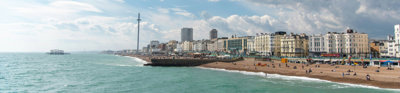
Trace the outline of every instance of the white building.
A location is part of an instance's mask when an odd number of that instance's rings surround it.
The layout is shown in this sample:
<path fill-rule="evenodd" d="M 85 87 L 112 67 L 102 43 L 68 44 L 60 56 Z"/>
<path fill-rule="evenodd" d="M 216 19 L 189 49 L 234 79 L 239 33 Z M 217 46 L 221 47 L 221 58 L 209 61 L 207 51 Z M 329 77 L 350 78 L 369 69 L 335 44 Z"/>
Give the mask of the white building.
<path fill-rule="evenodd" d="M 394 30 L 395 38 L 394 36 L 395 44 L 396 49 L 394 50 L 400 50 L 400 32 L 399 27 L 400 29 L 400 24 L 396 24 L 395 26 L 394 24 Z M 396 57 L 400 57 L 400 52 L 396 52 L 395 56 L 396 54 Z"/>
<path fill-rule="evenodd" d="M 207 50 L 208 46 L 207 48 L 208 44 L 208 43 L 212 42 L 208 40 L 197 40 L 199 41 L 194 41 L 193 44 L 193 51 L 199 51 L 197 52 L 203 51 L 207 51 L 208 49 Z"/>
<path fill-rule="evenodd" d="M 325 44 L 325 40 L 324 35 L 320 34 L 313 34 L 315 35 L 311 35 L 309 38 L 309 52 L 310 56 L 321 56 L 321 54 L 325 54 L 326 53 Z"/>
<path fill-rule="evenodd" d="M 347 29 L 346 33 L 328 32 L 325 36 L 325 44 L 326 48 L 325 48 L 328 54 L 341 54 L 341 55 L 346 57 L 350 56 L 357 57 L 364 57 L 368 56 L 370 51 L 368 39 L 368 34 L 363 33 L 359 33 L 355 32 L 351 29 Z"/>
<path fill-rule="evenodd" d="M 155 40 L 154 40 L 150 42 L 150 46 L 149 51 L 150 53 L 155 52 L 159 52 L 158 45 L 159 47 L 159 41 Z"/>
<path fill-rule="evenodd" d="M 185 51 L 193 51 L 193 42 L 187 41 L 186 41 L 182 43 L 182 50 Z"/>
<path fill-rule="evenodd" d="M 387 54 L 383 54 L 384 56 L 391 57 L 396 57 L 396 53 L 397 47 L 395 45 L 395 41 L 394 40 L 390 40 L 389 42 L 388 40 L 388 45 Z"/>
<path fill-rule="evenodd" d="M 229 39 L 227 37 L 223 37 L 221 38 L 213 39 L 207 43 L 207 50 L 213 52 L 215 52 L 220 51 L 220 52 L 225 50 L 224 43 L 226 39 Z"/>
<path fill-rule="evenodd" d="M 174 52 L 183 52 L 183 46 L 182 48 L 183 44 L 184 43 L 180 42 L 176 45 L 178 46 L 174 49 Z"/>
<path fill-rule="evenodd" d="M 247 40 L 247 50 L 248 48 L 247 52 L 251 53 L 249 52 L 255 52 L 255 37 L 249 37 Z"/>
<path fill-rule="evenodd" d="M 385 46 L 380 48 L 380 53 L 381 57 L 396 57 L 396 48 L 394 38 L 393 36 L 389 35 L 388 37 L 387 35 L 387 39 L 384 43 Z"/>
<path fill-rule="evenodd" d="M 263 56 L 272 56 L 273 52 L 274 52 L 274 48 L 275 34 L 271 33 L 259 33 L 261 34 L 257 34 L 254 41 L 255 42 L 254 49 L 254 50 L 258 52 Z"/>

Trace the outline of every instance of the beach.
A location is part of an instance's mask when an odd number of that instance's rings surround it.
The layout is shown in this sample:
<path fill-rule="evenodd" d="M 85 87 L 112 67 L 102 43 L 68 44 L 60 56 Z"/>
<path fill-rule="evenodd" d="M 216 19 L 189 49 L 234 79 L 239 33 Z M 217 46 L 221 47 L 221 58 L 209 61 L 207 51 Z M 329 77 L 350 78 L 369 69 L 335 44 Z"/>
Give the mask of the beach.
<path fill-rule="evenodd" d="M 232 62 L 231 63 L 223 62 L 216 62 L 202 65 L 199 67 L 214 68 L 232 70 L 236 70 L 254 72 L 263 72 L 267 74 L 278 74 L 292 76 L 300 76 L 314 78 L 336 82 L 356 84 L 374 86 L 382 88 L 391 88 L 400 89 L 400 68 L 396 68 L 393 70 L 387 70 L 387 67 L 380 67 L 368 66 L 366 69 L 361 66 L 338 65 L 322 64 L 313 64 L 309 65 L 297 63 L 287 63 L 288 66 L 286 66 L 286 63 L 281 63 L 280 60 L 265 61 L 247 60 Z M 150 63 L 150 58 L 146 56 L 133 56 L 144 60 Z M 366 75 L 370 75 L 370 80 L 366 80 Z M 310 68 L 312 72 L 307 73 L 306 70 L 310 70 Z M 376 72 L 377 69 L 380 72 Z M 296 69 L 293 68 L 296 67 Z M 356 73 L 356 75 L 353 74 Z"/>
<path fill-rule="evenodd" d="M 315 78 L 332 81 L 337 82 L 357 84 L 368 85 L 375 86 L 383 88 L 393 88 L 400 89 L 400 69 L 396 68 L 393 70 L 386 70 L 386 67 L 381 67 L 379 72 L 375 72 L 379 67 L 372 67 L 364 68 L 360 66 L 336 65 L 332 66 L 328 64 L 313 64 L 308 66 L 304 64 L 292 63 L 287 63 L 289 67 L 286 67 L 286 64 L 276 60 L 271 62 L 261 61 L 255 61 L 243 60 L 245 61 L 240 61 L 232 63 L 228 63 L 220 62 L 212 63 L 201 65 L 201 67 L 216 68 L 226 69 L 231 70 L 237 70 L 255 72 L 263 72 L 269 74 L 277 74 L 293 76 L 301 76 Z M 366 80 L 366 76 L 369 73 L 371 80 Z M 266 64 L 266 66 L 257 66 L 258 63 L 262 64 Z M 309 73 L 305 71 L 310 69 L 313 71 Z M 297 69 L 292 68 L 296 65 Z M 276 66 L 273 69 L 273 63 Z M 320 65 L 317 68 L 316 65 Z M 352 72 L 348 72 L 349 69 Z M 281 65 L 279 68 L 279 63 Z M 343 73 L 345 74 L 343 77 Z M 304 66 L 304 68 L 301 67 Z M 353 74 L 356 73 L 356 75 Z"/>

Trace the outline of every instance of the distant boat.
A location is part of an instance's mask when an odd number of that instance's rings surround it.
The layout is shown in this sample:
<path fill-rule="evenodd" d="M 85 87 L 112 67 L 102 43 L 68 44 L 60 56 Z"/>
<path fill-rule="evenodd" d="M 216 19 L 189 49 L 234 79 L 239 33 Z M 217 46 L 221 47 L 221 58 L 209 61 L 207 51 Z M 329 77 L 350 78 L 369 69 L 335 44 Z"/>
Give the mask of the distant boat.
<path fill-rule="evenodd" d="M 64 50 L 54 49 L 53 50 L 49 50 L 51 51 L 46 54 L 55 55 L 63 55 L 68 54 L 70 53 L 65 53 Z"/>

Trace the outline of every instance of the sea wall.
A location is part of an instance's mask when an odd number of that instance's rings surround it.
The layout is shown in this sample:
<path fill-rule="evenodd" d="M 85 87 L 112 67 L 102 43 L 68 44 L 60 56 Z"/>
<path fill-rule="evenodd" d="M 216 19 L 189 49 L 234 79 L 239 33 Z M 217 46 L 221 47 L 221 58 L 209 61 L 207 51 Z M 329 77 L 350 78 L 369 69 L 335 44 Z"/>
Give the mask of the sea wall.
<path fill-rule="evenodd" d="M 151 63 L 146 65 L 155 66 L 198 66 L 200 65 L 209 63 L 214 62 L 220 61 L 221 60 L 213 59 L 151 59 Z"/>

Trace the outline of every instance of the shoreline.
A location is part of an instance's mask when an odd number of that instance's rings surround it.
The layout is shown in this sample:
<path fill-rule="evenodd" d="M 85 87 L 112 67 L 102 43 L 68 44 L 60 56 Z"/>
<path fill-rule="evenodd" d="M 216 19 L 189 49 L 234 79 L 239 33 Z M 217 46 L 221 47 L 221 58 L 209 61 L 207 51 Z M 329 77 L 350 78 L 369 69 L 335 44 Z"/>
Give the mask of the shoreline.
<path fill-rule="evenodd" d="M 389 72 L 374 73 L 373 70 L 378 67 L 369 67 L 363 70 L 362 67 L 353 67 L 357 72 L 358 76 L 354 76 L 350 75 L 342 77 L 341 73 L 345 72 L 348 69 L 354 66 L 336 65 L 341 67 L 339 68 L 335 68 L 336 72 L 331 72 L 328 64 L 313 64 L 309 66 L 305 67 L 305 69 L 301 68 L 302 64 L 294 63 L 288 63 L 288 65 L 292 67 L 288 67 L 284 67 L 285 65 L 277 61 L 268 62 L 264 61 L 254 61 L 245 60 L 236 62 L 233 63 L 217 62 L 196 66 L 199 67 L 218 69 L 233 70 L 251 72 L 262 72 L 266 74 L 275 74 L 289 76 L 296 76 L 312 78 L 334 82 L 339 83 L 357 84 L 362 85 L 371 86 L 380 88 L 395 89 L 400 89 L 400 74 L 399 69 L 395 69 L 395 71 Z M 136 56 L 138 55 L 132 56 L 130 57 L 135 57 L 143 60 L 147 62 L 147 63 L 151 63 L 149 57 L 145 56 Z M 254 63 L 268 64 L 271 67 L 263 66 L 254 66 Z M 365 75 L 370 73 L 372 81 L 365 80 Z M 309 74 L 305 74 L 305 70 L 309 68 L 313 70 L 313 72 Z M 396 77 L 388 77 L 387 75 L 393 72 L 396 74 L 390 76 L 398 76 Z M 321 66 L 321 68 L 314 68 L 315 65 Z M 275 64 L 282 64 L 282 67 L 279 67 Z M 297 69 L 291 69 L 293 66 L 297 66 Z M 272 69 L 272 64 L 276 65 L 276 67 Z M 389 78 L 393 80 L 389 80 Z"/>
<path fill-rule="evenodd" d="M 269 74 L 275 74 L 287 76 L 295 76 L 311 78 L 323 80 L 326 80 L 332 82 L 341 83 L 356 84 L 368 86 L 371 86 L 380 88 L 395 89 L 400 89 L 399 83 L 392 82 L 374 81 L 370 81 L 358 79 L 350 78 L 338 78 L 326 76 L 310 75 L 304 75 L 296 73 L 282 73 L 270 71 L 251 70 L 247 69 L 233 68 L 221 67 L 213 66 L 201 65 L 203 66 L 198 66 L 200 67 L 216 69 L 233 70 L 239 71 L 254 72 L 262 72 L 268 75 Z"/>

